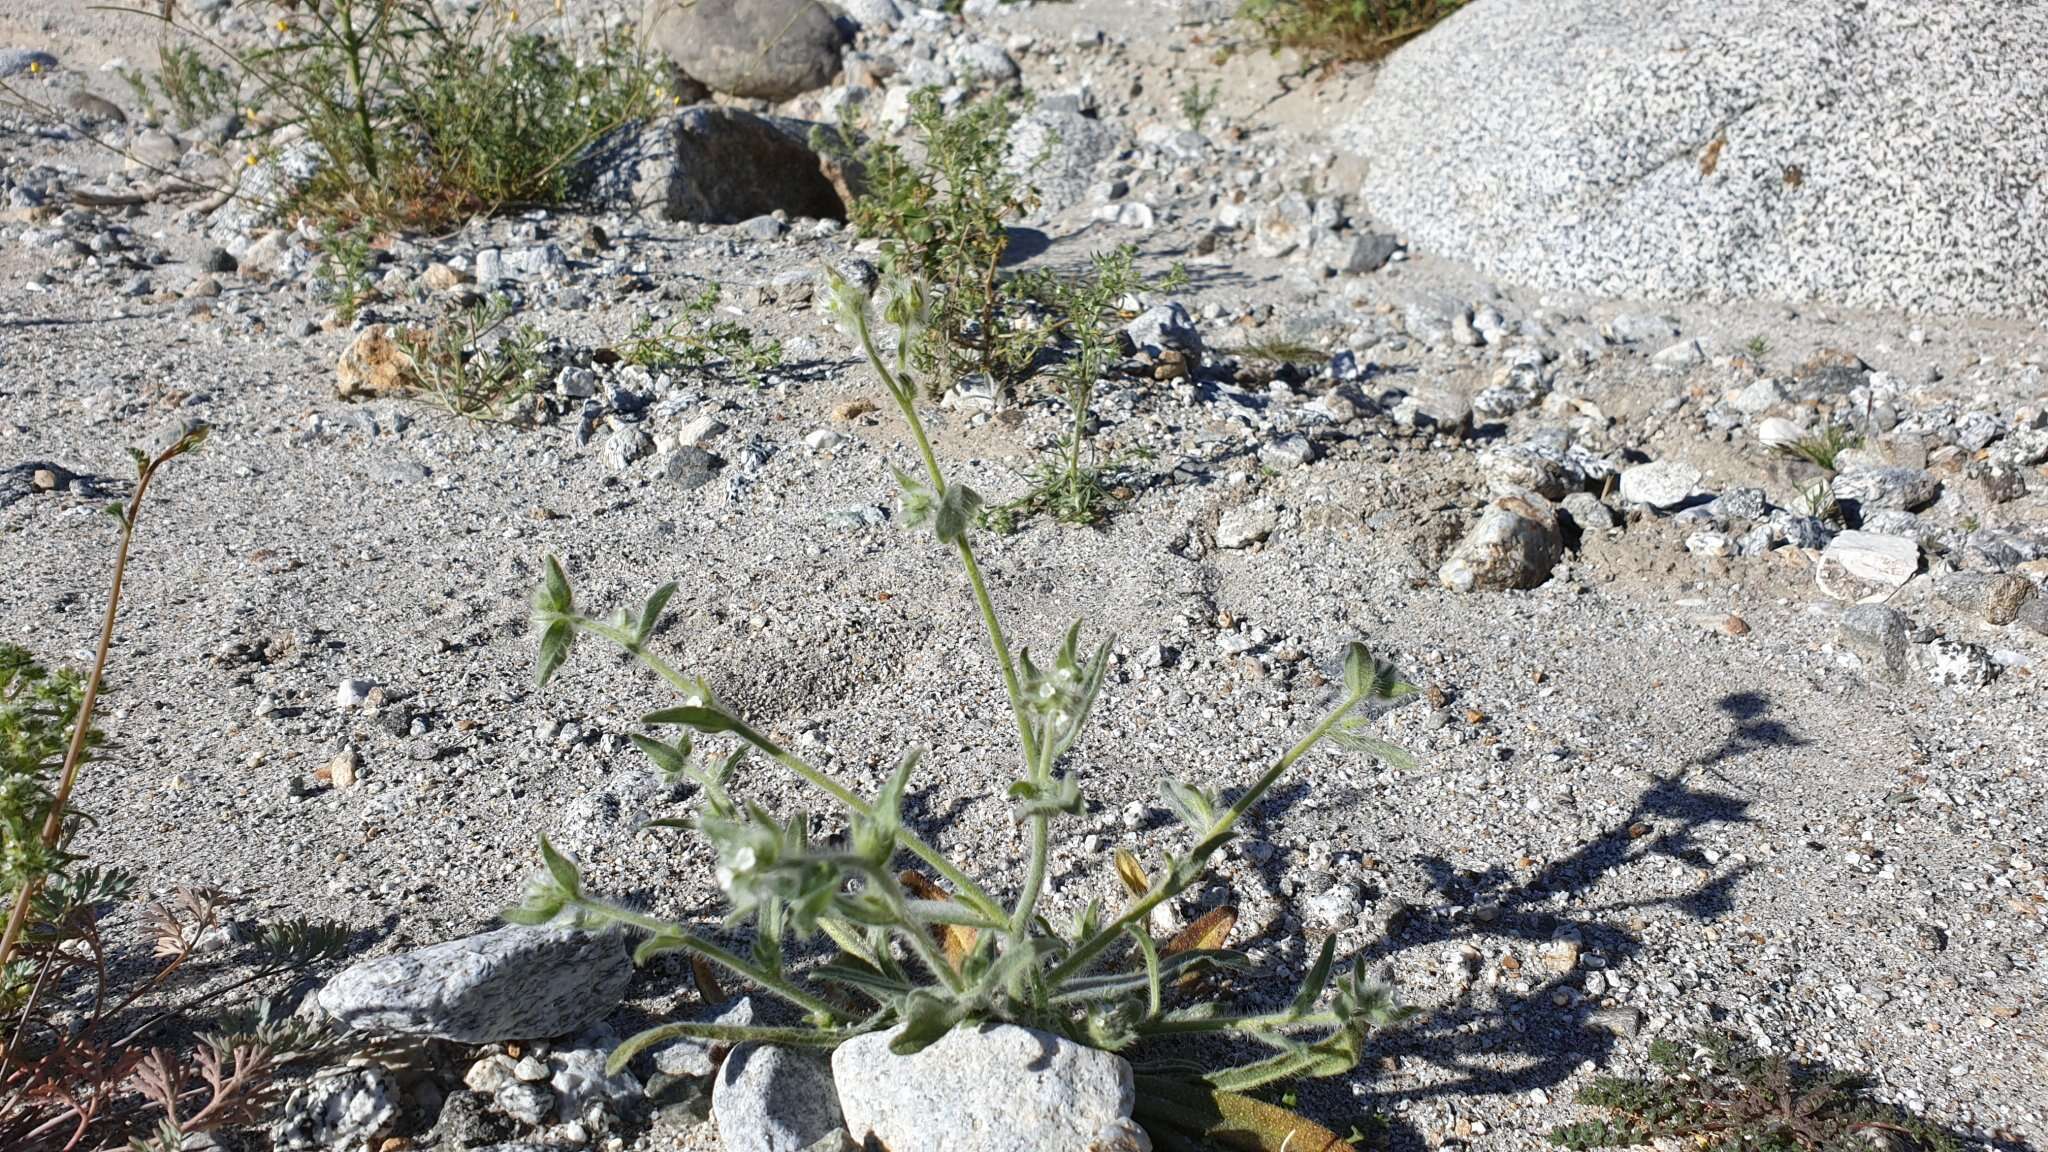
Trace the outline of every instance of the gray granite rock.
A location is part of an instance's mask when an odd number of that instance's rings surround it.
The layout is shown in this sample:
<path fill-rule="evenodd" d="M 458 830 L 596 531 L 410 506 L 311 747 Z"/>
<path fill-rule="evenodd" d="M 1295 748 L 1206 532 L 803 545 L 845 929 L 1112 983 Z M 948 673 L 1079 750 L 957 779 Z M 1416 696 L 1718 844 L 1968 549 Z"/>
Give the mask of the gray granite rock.
<path fill-rule="evenodd" d="M 802 1152 L 843 1129 L 833 1066 L 821 1051 L 749 1043 L 735 1047 L 722 1064 L 712 1092 L 712 1109 L 723 1152 Z"/>
<path fill-rule="evenodd" d="M 1853 513 L 1876 509 L 1915 511 L 1926 507 L 1938 499 L 1941 491 L 1940 481 L 1923 469 L 1900 467 L 1868 467 L 1843 470 L 1832 482 L 1831 491 L 1837 502 Z"/>
<path fill-rule="evenodd" d="M 1702 475 L 1699 469 L 1675 460 L 1660 460 L 1627 468 L 1620 474 L 1619 491 L 1623 501 L 1662 509 L 1676 507 L 1692 497 L 1697 492 Z"/>
<path fill-rule="evenodd" d="M 721 0 L 712 4 L 690 0 L 649 0 L 642 23 L 650 42 L 689 76 L 721 94 L 780 102 L 827 85 L 838 71 L 845 37 L 831 10 L 814 0 Z"/>
<path fill-rule="evenodd" d="M 831 1060 L 847 1128 L 858 1139 L 873 1139 L 885 1148 L 977 1152 L 1038 1152 L 1057 1148 L 1098 1152 L 1150 1152 L 1150 1139 L 1130 1118 L 1135 1099 L 1133 1071 L 1123 1058 L 1042 1032 L 1009 1024 L 956 1029 L 914 1055 L 898 1056 L 888 1050 L 895 1031 L 865 1034 L 839 1046 Z"/>
<path fill-rule="evenodd" d="M 398 1114 L 397 1092 L 389 1076 L 377 1065 L 366 1065 L 318 1075 L 294 1090 L 287 1099 L 271 1134 L 277 1147 L 285 1149 L 359 1148 L 391 1128 Z"/>
<path fill-rule="evenodd" d="M 713 105 L 694 105 L 644 123 L 627 126 L 597 142 L 578 162 L 592 201 L 675 221 L 733 224 L 781 211 L 793 217 L 842 218 L 845 211 L 843 173 L 809 147 L 813 123 Z"/>
<path fill-rule="evenodd" d="M 2027 602 L 2036 596 L 2036 589 L 2026 577 L 2013 573 L 1960 572 L 1948 574 L 1936 581 L 1936 593 L 1944 601 L 1995 625 L 2005 625 L 2017 620 Z"/>
<path fill-rule="evenodd" d="M 1844 645 L 1894 679 L 1903 676 L 1908 666 L 1909 644 L 1909 620 L 1902 611 L 1883 604 L 1865 603 L 1851 606 L 1842 615 L 1839 632 Z"/>
<path fill-rule="evenodd" d="M 404 953 L 365 961 L 338 974 L 318 994 L 318 1006 L 351 1030 L 437 1037 L 471 1044 L 549 1037 L 570 1033 L 601 1018 L 617 1005 L 631 978 L 631 963 L 619 938 L 566 929 L 513 926 Z"/>
<path fill-rule="evenodd" d="M 1824 547 L 1816 575 L 1821 587 L 1844 599 L 1866 600 L 1886 596 L 1912 578 L 1920 564 L 1919 543 L 1910 537 L 1851 530 L 1839 533 Z"/>

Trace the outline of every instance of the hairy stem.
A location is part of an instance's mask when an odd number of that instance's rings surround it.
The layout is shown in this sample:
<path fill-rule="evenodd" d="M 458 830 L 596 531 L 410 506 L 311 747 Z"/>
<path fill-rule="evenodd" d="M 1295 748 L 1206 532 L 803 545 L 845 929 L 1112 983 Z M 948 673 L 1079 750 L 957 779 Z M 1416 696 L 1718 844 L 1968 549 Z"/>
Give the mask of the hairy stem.
<path fill-rule="evenodd" d="M 1023 705 L 1021 682 L 1000 621 L 970 543 L 964 535 L 954 543 L 970 583 L 991 644 L 999 662 L 1027 766 L 1037 759 L 1036 741 Z M 873 343 L 869 321 L 864 309 L 855 313 L 855 326 L 865 354 L 898 405 L 913 436 L 933 491 L 942 498 L 946 491 L 945 479 L 911 395 L 887 366 Z"/>
<path fill-rule="evenodd" d="M 780 975 L 755 965 L 736 954 L 689 930 L 681 924 L 580 895 L 571 895 L 566 903 L 593 916 L 631 925 L 664 940 L 674 941 L 679 949 L 694 953 L 733 972 L 792 1004 L 825 1020 L 842 1022 L 842 1013 L 827 1002 L 805 991 Z"/>

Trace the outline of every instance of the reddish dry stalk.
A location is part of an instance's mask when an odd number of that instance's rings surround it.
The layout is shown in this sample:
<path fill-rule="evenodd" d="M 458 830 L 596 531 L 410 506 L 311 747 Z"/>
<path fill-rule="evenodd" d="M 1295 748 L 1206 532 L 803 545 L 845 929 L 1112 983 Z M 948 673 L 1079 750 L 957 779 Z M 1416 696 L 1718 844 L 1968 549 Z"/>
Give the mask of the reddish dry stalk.
<path fill-rule="evenodd" d="M 205 437 L 204 428 L 188 431 L 157 456 L 143 460 L 135 490 L 122 517 L 122 529 L 93 667 L 87 681 L 60 777 L 42 833 L 44 847 L 54 850 L 61 841 L 69 800 L 82 766 L 96 699 L 109 656 L 129 554 L 139 513 L 148 489 L 158 467 L 195 446 Z M 41 880 L 31 876 L 17 894 L 0 945 L 0 968 L 11 962 Z M 0 1062 L 5 1060 L 9 1052 L 0 1047 Z"/>

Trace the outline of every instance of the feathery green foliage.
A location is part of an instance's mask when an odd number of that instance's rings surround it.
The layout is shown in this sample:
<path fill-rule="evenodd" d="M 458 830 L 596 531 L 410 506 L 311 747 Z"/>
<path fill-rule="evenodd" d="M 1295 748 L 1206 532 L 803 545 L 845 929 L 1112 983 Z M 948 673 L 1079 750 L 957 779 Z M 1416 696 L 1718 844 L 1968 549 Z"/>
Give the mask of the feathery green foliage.
<path fill-rule="evenodd" d="M 1203 879 L 1209 861 L 1271 788 L 1331 735 L 1394 762 L 1409 758 L 1364 730 L 1359 706 L 1411 690 L 1356 643 L 1344 655 L 1343 687 L 1319 723 L 1231 799 L 1188 783 L 1169 783 L 1164 798 L 1186 827 L 1188 846 L 1147 868 L 1126 853 L 1112 870 L 1131 898 L 1119 909 L 1092 902 L 1069 924 L 1054 926 L 1044 914 L 1051 824 L 1083 810 L 1081 782 L 1065 758 L 1081 737 L 1109 670 L 1110 641 L 1084 649 L 1080 622 L 1069 628 L 1048 660 L 1011 647 L 980 568 L 974 538 L 980 496 L 945 477 L 919 416 L 913 352 L 931 315 L 930 293 L 915 278 L 891 276 L 878 298 L 865 270 L 855 281 L 833 276 L 828 301 L 899 408 L 923 466 L 919 475 L 898 472 L 905 523 L 954 554 L 972 591 L 1010 703 L 1020 770 L 1008 793 L 1031 838 L 1020 889 L 1005 900 L 965 872 L 903 822 L 903 802 L 925 753 L 911 749 L 875 795 L 863 797 L 745 720 L 706 684 L 671 667 L 649 644 L 674 586 L 662 586 L 638 609 L 595 618 L 580 608 L 561 564 L 549 556 L 533 606 L 543 687 L 560 672 L 581 637 L 620 647 L 672 687 L 684 702 L 642 718 L 674 735 L 632 738 L 661 773 L 696 783 L 701 801 L 694 817 L 653 823 L 694 830 L 716 850 L 718 882 L 730 906 L 727 927 L 750 926 L 751 944 L 738 948 L 588 891 L 576 863 L 542 840 L 542 866 L 510 920 L 625 926 L 643 933 L 638 960 L 676 949 L 727 970 L 794 1007 L 801 1026 L 759 1029 L 676 1021 L 634 1036 L 612 1054 L 615 1069 L 654 1044 L 679 1036 L 832 1046 L 855 1034 L 894 1027 L 893 1050 L 912 1053 L 965 1023 L 1008 1020 L 1142 1058 L 1147 1040 L 1224 1032 L 1263 1044 L 1272 1054 L 1239 1066 L 1202 1071 L 1188 1084 L 1200 1094 L 1240 1093 L 1283 1078 L 1334 1075 L 1356 1066 L 1369 1031 L 1402 1016 L 1386 990 L 1368 982 L 1360 965 L 1340 973 L 1328 938 L 1297 995 L 1283 1011 L 1238 1016 L 1178 999 L 1190 973 L 1244 966 L 1244 957 L 1221 946 L 1227 926 L 1161 943 L 1148 931 L 1151 911 Z M 844 837 L 814 840 L 808 812 L 775 813 L 735 794 L 736 768 L 752 754 L 794 775 L 848 820 Z M 821 934 L 839 949 L 836 961 L 805 969 L 795 964 L 794 947 Z M 896 870 L 911 857 L 936 878 Z"/>
<path fill-rule="evenodd" d="M 1577 1095 L 1579 1104 L 1607 1112 L 1609 1118 L 1560 1126 L 1549 1133 L 1551 1143 L 1574 1150 L 1629 1147 L 1672 1139 L 1705 1152 L 1867 1152 L 1874 1148 L 1910 1152 L 1960 1152 L 1961 1145 L 1942 1128 L 1870 1099 L 1861 1077 L 1807 1066 L 1780 1055 L 1767 1055 L 1731 1033 L 1711 1029 L 1684 1043 L 1660 1038 L 1652 1043 L 1649 1056 L 1659 1075 L 1642 1079 L 1599 1077 Z"/>
<path fill-rule="evenodd" d="M 49 671 L 24 648 L 0 644 L 0 898 L 10 903 L 26 883 L 44 883 L 60 873 L 68 857 L 61 844 L 49 845 L 43 835 L 55 797 L 53 786 L 85 694 L 84 676 L 72 670 Z M 98 732 L 92 731 L 87 739 L 97 744 Z"/>

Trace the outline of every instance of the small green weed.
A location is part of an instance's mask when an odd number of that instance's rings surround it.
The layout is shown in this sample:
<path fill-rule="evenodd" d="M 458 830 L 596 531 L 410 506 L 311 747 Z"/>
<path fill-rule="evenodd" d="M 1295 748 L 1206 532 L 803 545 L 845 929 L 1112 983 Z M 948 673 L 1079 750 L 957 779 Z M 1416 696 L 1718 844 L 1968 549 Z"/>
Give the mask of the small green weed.
<path fill-rule="evenodd" d="M 353 324 L 372 288 L 370 273 L 374 259 L 367 230 L 360 228 L 330 229 L 323 234 L 320 244 L 321 259 L 315 270 L 314 286 L 317 293 L 332 303 L 337 320 L 344 326 Z"/>
<path fill-rule="evenodd" d="M 1095 459 L 1089 449 L 1093 392 L 1119 356 L 1121 339 L 1120 302 L 1140 291 L 1172 291 L 1185 283 L 1185 272 L 1177 267 L 1159 282 L 1148 284 L 1134 268 L 1135 249 L 1127 245 L 1093 257 L 1089 272 L 1076 276 L 1046 271 L 1021 276 L 1012 284 L 1012 295 L 1038 303 L 1052 319 L 1043 334 L 1061 341 L 1063 356 L 1050 370 L 1070 409 L 1071 425 L 1056 454 L 1031 470 L 1032 487 L 1024 497 L 989 511 L 989 526 L 1009 532 L 1031 515 L 1043 513 L 1062 523 L 1085 526 L 1101 522 L 1113 497 L 1110 478 L 1144 455 L 1126 454 L 1106 462 Z"/>
<path fill-rule="evenodd" d="M 513 311 L 503 297 L 493 296 L 454 314 L 430 331 L 400 329 L 395 340 L 412 365 L 412 392 L 467 420 L 501 419 L 508 409 L 536 389 L 544 370 L 540 352 L 546 337 L 530 324 L 500 336 Z"/>
<path fill-rule="evenodd" d="M 1464 5 L 1465 0 L 1243 0 L 1239 16 L 1256 25 L 1273 48 L 1293 48 L 1307 57 L 1329 60 L 1376 60 L 1425 32 Z"/>
<path fill-rule="evenodd" d="M 1870 1099 L 1862 1078 L 1801 1064 L 1781 1055 L 1766 1055 L 1729 1032 L 1707 1031 L 1685 1044 L 1661 1038 L 1652 1042 L 1649 1055 L 1660 1076 L 1642 1079 L 1600 1077 L 1578 1094 L 1579 1104 L 1607 1112 L 1611 1118 L 1565 1125 L 1549 1132 L 1551 1143 L 1574 1150 L 1629 1147 L 1672 1141 L 1689 1147 L 1730 1152 L 1834 1152 L 1877 1148 L 1916 1152 L 1961 1152 L 1961 1144 L 1942 1128 Z"/>
<path fill-rule="evenodd" d="M 159 68 L 153 79 L 133 69 L 121 69 L 119 75 L 127 83 L 146 122 L 162 123 L 167 115 L 179 128 L 190 128 L 236 108 L 239 84 L 229 72 L 208 62 L 195 47 L 186 44 L 168 43 L 158 46 Z"/>
<path fill-rule="evenodd" d="M 1196 131 L 1201 130 L 1210 112 L 1215 108 L 1220 88 L 1220 81 L 1211 83 L 1206 91 L 1197 83 L 1181 90 L 1179 96 L 1180 110 L 1189 129 Z"/>
<path fill-rule="evenodd" d="M 1864 438 L 1838 425 L 1829 425 L 1816 432 L 1780 447 L 1782 454 L 1807 460 L 1828 471 L 1835 471 L 1838 457 L 1841 452 L 1862 447 Z"/>
<path fill-rule="evenodd" d="M 531 925 L 559 920 L 642 932 L 637 960 L 676 950 L 731 973 L 794 1007 L 802 1023 L 766 1029 L 677 1020 L 632 1036 L 610 1054 L 614 1072 L 651 1047 L 677 1037 L 832 1047 L 856 1035 L 895 1028 L 892 1051 L 912 1054 L 960 1026 L 995 1020 L 1037 1027 L 1098 1048 L 1130 1052 L 1140 1071 L 1140 1121 L 1184 1146 L 1225 1130 L 1261 1149 L 1343 1146 L 1334 1134 L 1243 1093 L 1286 1079 L 1343 1074 L 1358 1063 L 1370 1032 L 1405 1015 L 1356 963 L 1339 975 L 1332 938 L 1324 939 L 1300 989 L 1283 1010 L 1235 1015 L 1188 996 L 1187 975 L 1244 965 L 1225 945 L 1235 913 L 1216 908 L 1171 941 L 1155 940 L 1147 927 L 1152 910 L 1204 880 L 1208 863 L 1273 786 L 1326 739 L 1404 764 L 1409 757 L 1374 737 L 1360 706 L 1412 691 L 1357 643 L 1347 649 L 1338 697 L 1309 732 L 1226 803 L 1221 793 L 1174 781 L 1163 796 L 1188 829 L 1189 847 L 1149 868 L 1127 851 L 1104 864 L 1129 899 L 1117 910 L 1092 901 L 1069 923 L 1056 927 L 1045 912 L 1054 821 L 1085 811 L 1079 778 L 1064 759 L 1080 738 L 1109 670 L 1110 643 L 1084 653 L 1076 622 L 1045 663 L 1010 645 L 977 558 L 973 531 L 981 497 L 945 476 L 918 412 L 919 390 L 907 374 L 930 307 L 924 286 L 898 274 L 877 301 L 868 287 L 833 277 L 830 302 L 899 409 L 923 467 L 919 476 L 897 473 L 906 523 L 958 557 L 1000 672 L 1014 722 L 1019 776 L 1008 792 L 1030 839 L 1017 894 L 1005 902 L 919 836 L 900 814 L 924 752 L 909 750 L 872 798 L 862 796 L 740 716 L 706 682 L 675 669 L 649 647 L 675 585 L 660 586 L 640 610 L 586 616 L 557 560 L 549 556 L 532 606 L 539 640 L 538 682 L 545 687 L 584 636 L 622 649 L 678 692 L 683 703 L 643 718 L 678 738 L 630 737 L 663 775 L 696 783 L 702 803 L 695 816 L 653 824 L 696 831 L 717 851 L 717 880 L 732 908 L 726 926 L 751 925 L 751 947 L 733 949 L 693 928 L 590 893 L 578 866 L 542 840 L 542 867 L 510 919 Z M 766 758 L 846 814 L 844 836 L 814 840 L 812 818 L 800 809 L 783 818 L 732 794 L 749 752 Z M 1272 1054 L 1235 1066 L 1193 1071 L 1185 1060 L 1189 1038 L 1222 1034 L 1258 1042 Z M 838 951 L 831 962 L 798 970 L 792 949 L 822 934 Z M 895 871 L 900 856 L 914 857 L 937 878 Z M 876 341 L 877 319 L 894 329 L 885 354 Z"/>
<path fill-rule="evenodd" d="M 1760 361 L 1771 351 L 1772 346 L 1768 339 L 1760 334 L 1751 337 L 1743 346 L 1744 351 L 1752 360 Z"/>
<path fill-rule="evenodd" d="M 716 317 L 716 309 L 722 294 L 719 286 L 713 283 L 684 302 L 681 312 L 662 323 L 651 316 L 641 316 L 630 334 L 610 350 L 624 362 L 654 369 L 684 367 L 717 369 L 759 388 L 767 373 L 781 365 L 784 351 L 779 341 L 756 337 L 752 330 L 735 321 Z"/>

